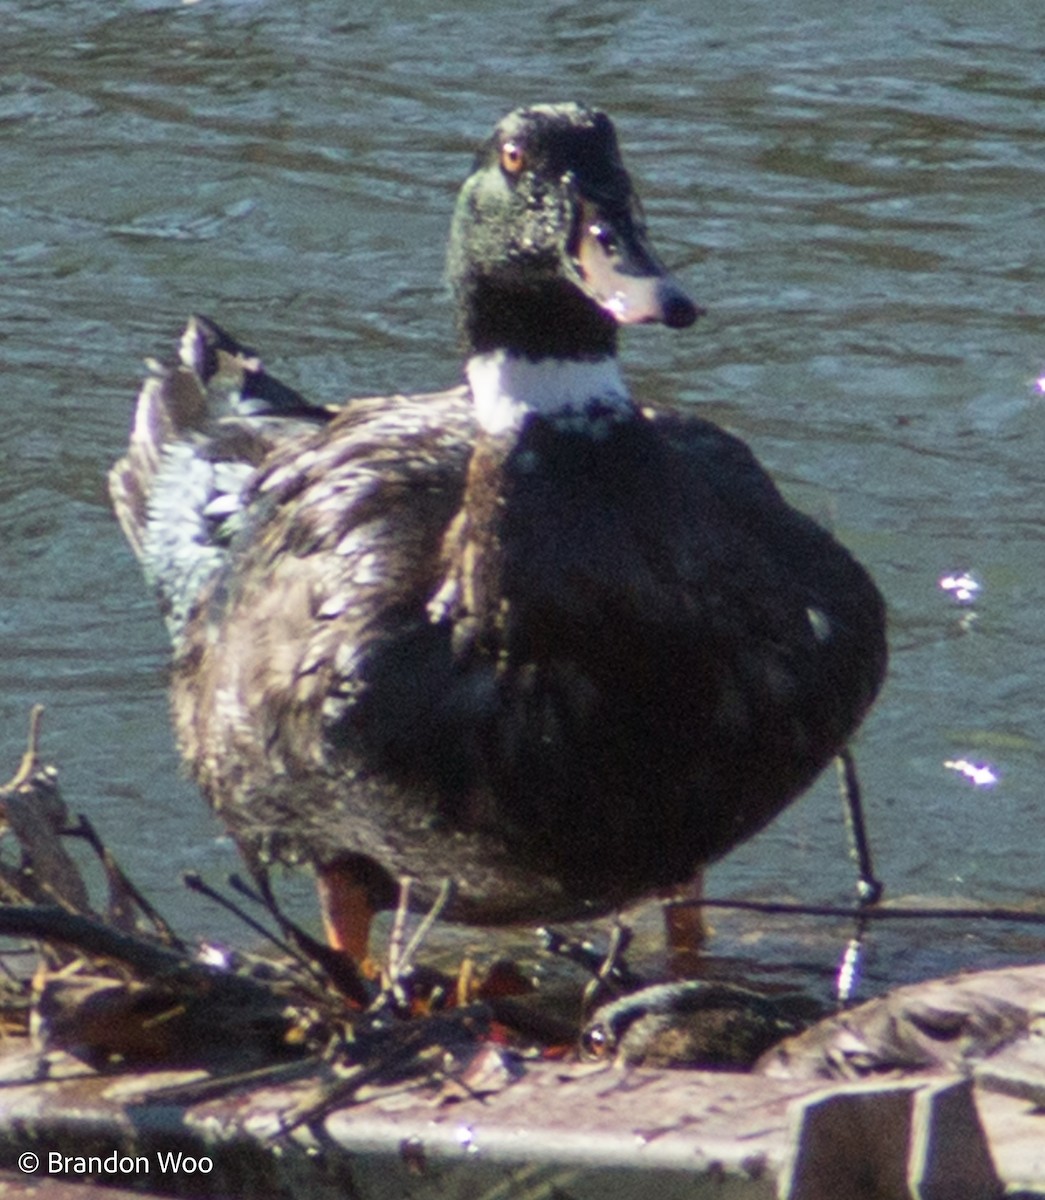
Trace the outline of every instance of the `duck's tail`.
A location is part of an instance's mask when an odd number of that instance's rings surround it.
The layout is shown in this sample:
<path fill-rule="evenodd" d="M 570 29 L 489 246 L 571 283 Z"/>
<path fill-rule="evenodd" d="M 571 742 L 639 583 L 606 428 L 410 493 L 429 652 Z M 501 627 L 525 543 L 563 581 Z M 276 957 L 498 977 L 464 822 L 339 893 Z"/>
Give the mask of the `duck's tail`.
<path fill-rule="evenodd" d="M 298 438 L 331 418 L 336 410 L 313 405 L 267 373 L 255 353 L 237 342 L 206 317 L 191 317 L 180 340 L 178 361 L 168 366 L 152 361 L 137 399 L 128 450 L 109 473 L 109 489 L 116 516 L 150 583 L 156 588 L 172 639 L 177 643 L 201 590 L 225 562 L 231 541 L 242 520 L 244 495 L 253 472 L 270 451 L 289 438 Z"/>

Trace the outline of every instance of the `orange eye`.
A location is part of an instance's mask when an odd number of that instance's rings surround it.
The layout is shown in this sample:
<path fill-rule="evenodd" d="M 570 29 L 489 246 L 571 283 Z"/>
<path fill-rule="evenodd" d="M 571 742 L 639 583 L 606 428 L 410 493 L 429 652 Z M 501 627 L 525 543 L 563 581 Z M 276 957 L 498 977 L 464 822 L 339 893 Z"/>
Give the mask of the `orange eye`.
<path fill-rule="evenodd" d="M 512 176 L 518 176 L 524 169 L 526 165 L 526 157 L 524 151 L 516 142 L 509 140 L 502 145 L 500 153 L 500 165 L 505 172 Z"/>

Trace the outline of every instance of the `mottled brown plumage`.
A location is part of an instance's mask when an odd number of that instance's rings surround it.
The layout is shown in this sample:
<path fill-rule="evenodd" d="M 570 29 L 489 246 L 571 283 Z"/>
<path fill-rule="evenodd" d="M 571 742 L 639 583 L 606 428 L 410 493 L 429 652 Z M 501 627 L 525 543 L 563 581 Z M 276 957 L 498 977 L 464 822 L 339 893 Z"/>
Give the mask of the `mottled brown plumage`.
<path fill-rule="evenodd" d="M 742 442 L 706 421 L 643 411 L 626 398 L 611 363 L 617 321 L 660 320 L 681 327 L 698 314 L 650 253 L 618 158 L 609 200 L 585 180 L 606 180 L 583 156 L 617 152 L 608 119 L 573 105 L 512 114 L 481 154 L 454 219 L 455 294 L 464 314 L 491 301 L 514 306 L 512 321 L 462 317 L 473 389 L 352 401 L 334 418 L 281 387 L 216 327 L 195 321 L 183 342 L 183 365 L 146 383 L 129 455 L 114 471 L 114 500 L 130 539 L 162 594 L 175 642 L 173 701 L 180 748 L 195 778 L 250 857 L 344 867 L 378 907 L 393 902 L 397 875 L 414 876 L 416 903 L 428 905 L 444 877 L 456 886 L 446 915 L 473 923 L 560 918 L 608 910 L 638 896 L 675 885 L 762 827 L 810 783 L 852 734 L 885 672 L 884 606 L 868 575 L 830 535 L 788 506 Z M 497 261 L 497 230 L 539 185 L 545 211 L 568 214 L 529 268 L 517 237 Z M 174 421 L 161 416 L 189 374 L 212 414 Z M 191 473 L 189 539 L 180 531 L 172 497 Z M 231 413 L 212 415 L 222 367 Z M 569 318 L 580 304 L 586 313 L 570 353 Z M 541 151 L 567 130 L 565 158 Z M 534 351 L 554 326 L 555 352 Z M 555 159 L 557 176 L 539 177 L 540 163 Z M 558 319 L 547 308 L 570 296 Z"/>

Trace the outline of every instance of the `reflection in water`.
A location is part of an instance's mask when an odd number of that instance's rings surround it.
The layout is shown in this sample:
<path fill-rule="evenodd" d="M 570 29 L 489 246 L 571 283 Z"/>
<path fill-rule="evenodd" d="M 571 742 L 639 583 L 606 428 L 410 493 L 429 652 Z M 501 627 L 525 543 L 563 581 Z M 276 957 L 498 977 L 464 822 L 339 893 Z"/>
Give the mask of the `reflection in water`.
<path fill-rule="evenodd" d="M 874 573 L 892 608 L 892 678 L 857 747 L 878 865 L 891 895 L 924 894 L 1010 902 L 1036 900 L 1043 880 L 1038 821 L 1045 641 L 1045 557 L 1040 553 L 1042 300 L 1040 18 L 997 0 L 963 18 L 925 3 L 830 16 L 809 0 L 772 6 L 744 1 L 696 20 L 681 0 L 651 6 L 539 4 L 530 22 L 498 3 L 467 3 L 448 13 L 404 0 L 346 8 L 335 1 L 201 0 L 195 4 L 1 3 L 6 69 L 0 92 L 5 187 L 0 206 L 0 356 L 5 384 L 4 470 L 0 482 L 4 758 L 16 763 L 30 702 L 48 704 L 44 735 L 73 807 L 85 809 L 162 905 L 197 927 L 215 923 L 184 900 L 174 875 L 190 865 L 218 874 L 235 860 L 199 798 L 181 777 L 166 722 L 165 631 L 107 510 L 102 477 L 124 442 L 139 360 L 166 347 L 187 313 L 201 308 L 277 356 L 269 366 L 317 400 L 453 384 L 459 371 L 441 278 L 451 198 L 492 118 L 521 102 L 578 97 L 604 105 L 616 119 L 665 251 L 711 316 L 686 338 L 639 329 L 626 338 L 623 358 L 637 395 L 695 406 L 749 440 L 795 502 L 829 523 Z M 846 898 L 852 887 L 840 809 L 829 777 L 786 816 L 711 872 L 714 893 Z M 990 929 L 969 942 L 907 931 L 882 937 L 866 969 L 877 980 L 1041 949 Z M 796 960 L 793 932 L 721 918 L 718 944 L 772 964 Z M 954 638 L 936 586 L 958 561 L 977 564 L 976 623 Z M 942 762 L 980 762 L 968 746 L 988 744 L 997 785 L 980 791 Z M 830 974 L 841 935 L 813 927 L 802 955 Z"/>

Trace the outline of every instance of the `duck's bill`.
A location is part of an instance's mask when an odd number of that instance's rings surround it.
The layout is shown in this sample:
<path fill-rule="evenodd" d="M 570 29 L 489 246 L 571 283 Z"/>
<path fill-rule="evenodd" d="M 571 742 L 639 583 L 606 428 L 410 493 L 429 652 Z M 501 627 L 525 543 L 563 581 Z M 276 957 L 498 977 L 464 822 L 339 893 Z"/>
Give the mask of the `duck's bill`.
<path fill-rule="evenodd" d="M 592 204 L 584 202 L 581 209 L 580 224 L 573 257 L 584 291 L 621 324 L 662 323 L 675 329 L 690 326 L 705 311 L 694 303 L 647 246 L 644 236 L 626 213 L 625 218 L 614 221 Z"/>

